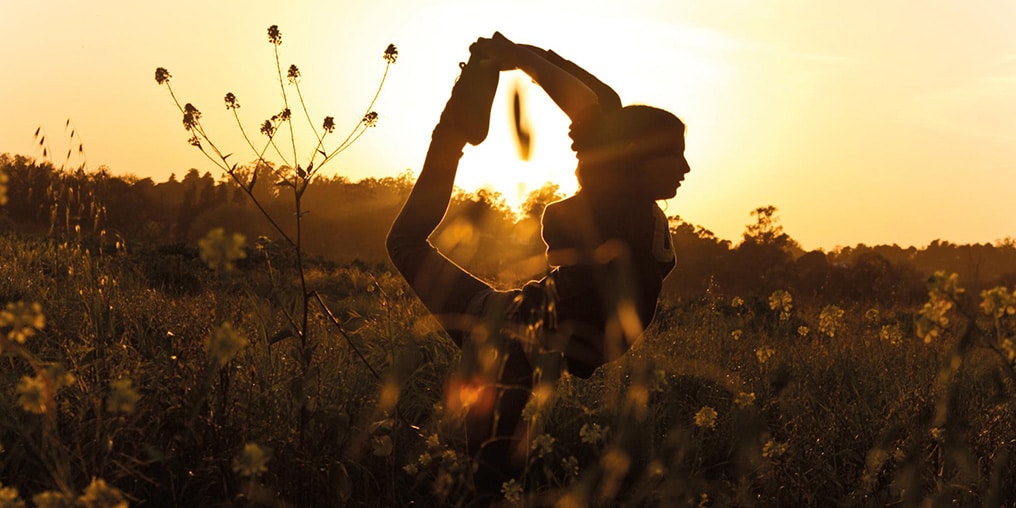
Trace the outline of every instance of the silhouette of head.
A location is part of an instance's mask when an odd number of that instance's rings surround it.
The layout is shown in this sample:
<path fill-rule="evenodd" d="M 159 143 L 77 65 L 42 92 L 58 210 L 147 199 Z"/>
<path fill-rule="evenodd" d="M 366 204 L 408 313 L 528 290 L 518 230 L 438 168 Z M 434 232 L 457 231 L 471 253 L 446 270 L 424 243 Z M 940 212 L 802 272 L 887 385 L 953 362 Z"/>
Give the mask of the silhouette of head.
<path fill-rule="evenodd" d="M 631 105 L 607 114 L 604 122 L 595 131 L 573 133 L 573 148 L 577 153 L 579 162 L 576 173 L 583 190 L 595 195 L 637 198 L 660 199 L 672 197 L 684 176 L 690 169 L 684 157 L 685 143 L 685 124 L 673 114 L 661 109 L 644 105 Z"/>

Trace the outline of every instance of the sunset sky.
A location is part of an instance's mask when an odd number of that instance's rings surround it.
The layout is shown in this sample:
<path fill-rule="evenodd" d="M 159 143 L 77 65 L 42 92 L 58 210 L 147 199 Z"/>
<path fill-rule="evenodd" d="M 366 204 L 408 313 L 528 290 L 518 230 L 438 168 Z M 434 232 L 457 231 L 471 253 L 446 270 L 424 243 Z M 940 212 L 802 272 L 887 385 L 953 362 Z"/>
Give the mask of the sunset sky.
<path fill-rule="evenodd" d="M 960 243 L 991 241 L 1016 234 L 1016 6 L 1012 0 L 955 1 L 869 0 L 835 2 L 720 0 L 604 1 L 325 1 L 27 2 L 0 0 L 0 29 L 7 39 L 0 54 L 3 119 L 0 123 L 0 151 L 41 157 L 32 135 L 41 125 L 59 166 L 68 147 L 64 124 L 69 117 L 83 141 L 89 168 L 162 180 L 194 168 L 221 176 L 192 146 L 166 90 L 154 82 L 155 67 L 167 67 L 179 98 L 198 107 L 213 138 L 241 162 L 251 160 L 221 99 L 227 91 L 237 95 L 244 124 L 256 134 L 258 124 L 282 108 L 267 26 L 277 23 L 282 31 L 281 62 L 300 66 L 304 94 L 315 124 L 330 114 L 344 132 L 361 118 L 385 67 L 381 54 L 390 42 L 400 49 L 376 106 L 381 122 L 325 171 L 355 179 L 418 171 L 434 126 L 471 42 L 498 29 L 511 39 L 552 49 L 583 66 L 616 89 L 625 103 L 644 103 L 666 108 L 685 120 L 691 173 L 666 210 L 736 243 L 756 206 L 776 205 L 785 230 L 806 249 L 881 243 L 922 246 L 937 238 Z M 574 156 L 568 149 L 567 121 L 531 82 L 506 72 L 496 99 L 489 141 L 466 150 L 458 183 L 469 190 L 485 185 L 503 193 L 511 204 L 550 179 L 574 191 Z M 526 163 L 518 159 L 508 127 L 509 84 L 522 85 L 534 134 L 534 157 Z M 310 152 L 309 138 L 296 140 Z"/>

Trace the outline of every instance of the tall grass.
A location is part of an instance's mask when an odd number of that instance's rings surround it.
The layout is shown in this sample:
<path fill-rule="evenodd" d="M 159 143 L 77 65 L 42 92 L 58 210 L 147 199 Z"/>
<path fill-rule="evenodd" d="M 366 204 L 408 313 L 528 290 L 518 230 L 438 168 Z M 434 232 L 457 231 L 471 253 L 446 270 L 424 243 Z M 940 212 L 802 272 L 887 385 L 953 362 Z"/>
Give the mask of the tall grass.
<path fill-rule="evenodd" d="M 84 497 L 97 479 L 132 504 L 175 505 L 484 505 L 473 489 L 457 407 L 450 407 L 441 395 L 459 354 L 399 278 L 384 270 L 310 263 L 306 277 L 367 360 L 365 364 L 324 314 L 312 314 L 310 324 L 320 337 L 312 385 L 301 372 L 299 344 L 272 335 L 287 319 L 272 295 L 280 287 L 292 287 L 255 252 L 237 263 L 236 276 L 221 277 L 201 263 L 196 252 L 183 264 L 200 285 L 173 286 L 152 268 L 152 251 L 139 254 L 88 243 L 0 237 L 0 296 L 6 302 L 38 302 L 46 321 L 21 343 L 11 337 L 15 327 L 6 324 L 0 402 L 0 481 L 26 499 L 42 494 Z M 565 375 L 552 392 L 538 394 L 527 411 L 532 446 L 526 476 L 505 487 L 502 503 L 534 506 L 815 505 L 955 504 L 970 506 L 1016 501 L 1011 451 L 1014 429 L 1011 364 L 1005 349 L 977 343 L 958 353 L 966 317 L 953 311 L 951 323 L 929 344 L 915 333 L 918 309 L 850 307 L 838 317 L 834 336 L 818 332 L 827 303 L 795 300 L 791 315 L 783 320 L 767 301 L 711 295 L 692 301 L 663 301 L 657 323 L 621 361 L 605 366 L 587 381 Z M 1001 316 L 980 314 L 969 326 L 1011 338 L 1012 317 L 1003 306 Z M 225 321 L 244 342 L 221 363 L 211 340 Z M 34 410 L 25 398 L 25 379 L 42 377 L 51 383 Z M 310 411 L 302 437 L 295 414 L 301 405 Z"/>

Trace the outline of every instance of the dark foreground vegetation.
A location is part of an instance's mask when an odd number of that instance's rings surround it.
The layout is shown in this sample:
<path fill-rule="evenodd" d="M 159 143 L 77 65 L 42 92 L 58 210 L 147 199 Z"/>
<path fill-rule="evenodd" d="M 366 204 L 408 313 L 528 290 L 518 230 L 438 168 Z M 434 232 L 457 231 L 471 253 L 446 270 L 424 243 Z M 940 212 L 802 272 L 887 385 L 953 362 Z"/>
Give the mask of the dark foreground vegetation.
<path fill-rule="evenodd" d="M 194 171 L 168 182 L 113 176 L 108 171 L 67 173 L 22 157 L 0 155 L 0 168 L 8 177 L 0 245 L 0 484 L 0 506 L 123 506 L 410 506 L 484 506 L 492 502 L 533 506 L 954 506 L 995 506 L 1016 504 L 1016 405 L 1014 398 L 1016 248 L 1011 240 L 990 245 L 858 246 L 830 252 L 803 252 L 779 227 L 774 207 L 758 208 L 737 245 L 675 218 L 671 226 L 679 261 L 653 326 L 623 360 L 602 368 L 588 381 L 564 376 L 552 391 L 538 393 L 529 409 L 532 446 L 526 478 L 505 485 L 498 500 L 480 499 L 475 492 L 459 426 L 465 397 L 444 397 L 446 380 L 457 364 L 457 352 L 382 255 L 384 234 L 409 188 L 409 177 L 363 181 L 319 180 L 304 195 L 306 250 L 316 258 L 301 265 L 231 184 Z M 536 218 L 556 189 L 547 186 L 516 216 L 493 194 L 460 195 L 437 241 L 464 265 L 506 286 L 544 271 Z M 290 221 L 267 179 L 254 191 L 283 227 Z M 306 336 L 294 332 L 298 301 L 312 294 Z"/>

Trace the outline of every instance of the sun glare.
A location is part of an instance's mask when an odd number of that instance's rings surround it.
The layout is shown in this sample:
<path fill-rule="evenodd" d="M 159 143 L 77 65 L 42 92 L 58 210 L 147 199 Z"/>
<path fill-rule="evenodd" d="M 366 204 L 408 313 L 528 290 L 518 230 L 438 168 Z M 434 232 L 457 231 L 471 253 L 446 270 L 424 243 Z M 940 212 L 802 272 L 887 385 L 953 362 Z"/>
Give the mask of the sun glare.
<path fill-rule="evenodd" d="M 570 149 L 571 140 L 568 136 L 569 120 L 550 99 L 546 98 L 537 86 L 512 74 L 504 74 L 494 101 L 488 138 L 478 146 L 467 146 L 461 162 L 456 184 L 467 191 L 486 189 L 502 194 L 507 204 L 517 210 L 530 194 L 549 182 L 559 186 L 559 192 L 567 196 L 574 193 L 578 186 L 574 172 L 576 164 L 575 154 Z M 531 136 L 530 157 L 523 161 L 516 138 L 513 114 L 513 99 L 511 91 L 513 86 L 518 86 L 520 90 L 523 123 L 528 125 Z"/>

